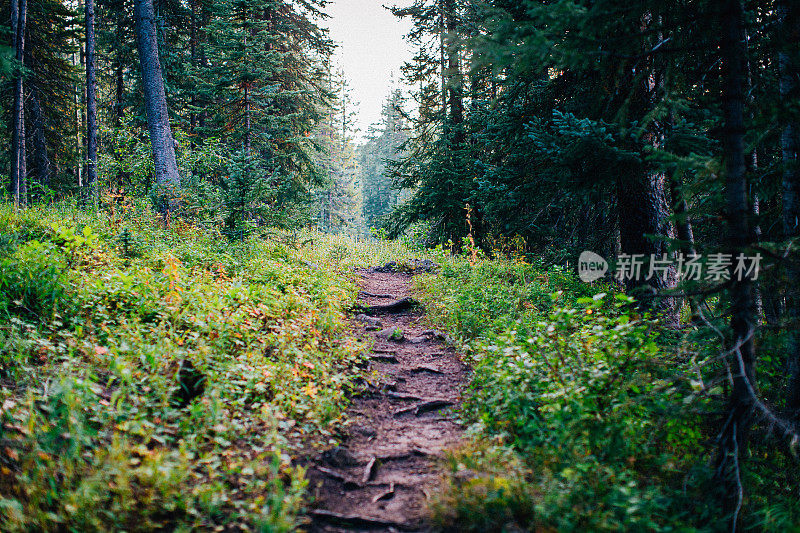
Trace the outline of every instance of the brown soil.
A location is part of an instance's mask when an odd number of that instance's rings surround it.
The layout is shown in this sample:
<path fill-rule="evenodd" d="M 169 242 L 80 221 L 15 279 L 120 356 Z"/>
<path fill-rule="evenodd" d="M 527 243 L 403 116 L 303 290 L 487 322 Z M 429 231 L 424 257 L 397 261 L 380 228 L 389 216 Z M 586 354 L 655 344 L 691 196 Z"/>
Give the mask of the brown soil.
<path fill-rule="evenodd" d="M 452 348 L 445 346 L 439 334 L 424 327 L 422 310 L 417 308 L 389 313 L 374 312 L 370 318 L 360 315 L 352 319 L 354 333 L 361 336 L 375 335 L 375 346 L 369 362 L 375 376 L 366 386 L 366 393 L 355 398 L 347 414 L 349 422 L 342 445 L 321 455 L 309 467 L 310 490 L 314 497 L 310 530 L 316 532 L 389 531 L 425 531 L 428 527 L 426 517 L 427 501 L 440 481 L 442 451 L 458 443 L 464 433 L 453 412 L 460 402 L 461 391 L 466 379 L 466 370 Z M 365 307 L 391 304 L 409 296 L 410 276 L 397 273 L 382 273 L 369 270 L 359 272 L 362 277 L 360 303 Z M 387 337 L 396 327 L 402 330 L 405 339 L 400 341 Z"/>

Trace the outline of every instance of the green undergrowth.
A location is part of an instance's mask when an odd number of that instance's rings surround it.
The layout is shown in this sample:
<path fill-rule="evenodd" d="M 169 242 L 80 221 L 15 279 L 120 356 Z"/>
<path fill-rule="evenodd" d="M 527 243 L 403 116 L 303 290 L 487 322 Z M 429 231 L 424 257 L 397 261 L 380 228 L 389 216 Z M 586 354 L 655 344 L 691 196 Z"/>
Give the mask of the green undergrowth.
<path fill-rule="evenodd" d="M 711 473 L 708 445 L 713 437 L 707 413 L 720 406 L 721 388 L 708 390 L 698 376 L 692 350 L 663 334 L 657 321 L 637 315 L 629 299 L 609 286 L 583 283 L 563 268 L 505 260 L 489 260 L 442 255 L 440 276 L 417 277 L 416 288 L 433 322 L 444 327 L 462 349 L 474 371 L 464 409 L 471 439 L 463 449 L 454 451 L 447 463 L 447 482 L 431 506 L 439 529 L 450 531 L 712 531 L 726 529 L 708 482 Z M 758 530 L 783 531 L 796 527 L 799 509 L 776 506 L 767 514 L 756 508 L 757 494 L 746 502 L 743 522 Z M 753 490 L 768 493 L 771 489 L 765 485 Z"/>
<path fill-rule="evenodd" d="M 91 214 L 66 205 L 19 212 L 0 207 L 0 531 L 94 531 L 211 530 L 288 531 L 296 529 L 305 499 L 304 470 L 291 465 L 298 451 L 332 444 L 365 347 L 346 336 L 344 317 L 357 294 L 352 267 L 405 258 L 407 251 L 399 245 L 354 242 L 350 239 L 307 232 L 269 234 L 234 243 L 216 233 L 173 220 L 167 225 L 145 205 L 127 204 Z"/>

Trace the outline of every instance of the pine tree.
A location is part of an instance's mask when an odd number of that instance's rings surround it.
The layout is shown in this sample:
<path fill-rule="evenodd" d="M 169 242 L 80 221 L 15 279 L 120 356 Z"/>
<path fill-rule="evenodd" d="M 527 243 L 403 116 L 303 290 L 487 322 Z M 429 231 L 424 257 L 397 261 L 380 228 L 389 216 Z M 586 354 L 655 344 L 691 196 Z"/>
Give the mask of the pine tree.
<path fill-rule="evenodd" d="M 788 117 L 783 126 L 781 134 L 781 154 L 783 166 L 782 179 L 782 217 L 784 239 L 790 242 L 800 236 L 800 117 L 792 105 L 800 99 L 800 55 L 797 45 L 800 34 L 800 9 L 796 3 L 785 1 L 779 5 L 780 22 L 778 44 L 778 57 L 780 73 L 779 91 L 784 110 L 780 115 Z M 789 367 L 788 408 L 796 420 L 800 421 L 800 335 L 797 330 L 797 325 L 800 320 L 800 293 L 797 288 L 800 283 L 800 266 L 798 266 L 798 257 L 795 253 L 790 255 L 786 270 L 788 279 L 787 302 L 787 312 L 789 323 L 788 356 Z"/>
<path fill-rule="evenodd" d="M 251 172 L 250 180 L 262 192 L 261 205 L 269 207 L 269 223 L 283 224 L 305 218 L 304 207 L 310 203 L 310 188 L 319 182 L 320 177 L 315 170 L 310 136 L 321 115 L 321 111 L 326 95 L 321 58 L 329 54 L 331 43 L 312 20 L 319 15 L 318 2 L 308 2 L 297 6 L 274 0 L 267 2 L 252 0 L 218 0 L 212 11 L 212 20 L 207 24 L 208 84 L 202 91 L 212 96 L 205 130 L 224 139 L 232 153 L 241 152 Z"/>
<path fill-rule="evenodd" d="M 351 90 L 341 68 L 328 73 L 328 85 L 327 90 L 331 97 L 324 115 L 315 132 L 314 137 L 319 151 L 316 162 L 325 179 L 324 183 L 316 188 L 317 205 L 319 210 L 318 225 L 322 231 L 336 233 L 357 229 L 359 222 L 360 195 L 356 184 L 358 165 L 354 143 L 354 136 L 357 132 L 354 126 L 357 104 L 352 98 Z"/>
<path fill-rule="evenodd" d="M 387 222 L 385 218 L 402 200 L 401 191 L 394 187 L 391 174 L 390 165 L 403 157 L 403 147 L 408 140 L 408 125 L 403 111 L 404 99 L 400 88 L 394 88 L 382 107 L 381 124 L 371 130 L 366 143 L 359 148 L 359 178 L 363 193 L 363 215 L 366 227 L 381 227 Z"/>
<path fill-rule="evenodd" d="M 75 89 L 81 83 L 70 57 L 77 52 L 76 44 L 81 39 L 83 17 L 58 0 L 28 0 L 30 21 L 26 51 L 28 69 L 29 107 L 27 126 L 31 143 L 29 151 L 31 155 L 28 162 L 32 198 L 42 198 L 53 192 L 61 194 L 74 192 L 76 182 L 75 168 L 83 163 L 76 161 L 75 124 L 64 117 L 76 117 Z"/>
<path fill-rule="evenodd" d="M 469 151 L 464 113 L 463 77 L 461 61 L 465 34 L 462 22 L 464 9 L 456 0 L 417 0 L 409 8 L 393 8 L 394 15 L 411 19 L 415 26 L 407 38 L 419 48 L 413 61 L 403 68 L 407 84 L 419 86 L 416 96 L 420 111 L 414 127 L 415 136 L 407 143 L 408 150 L 406 160 L 393 165 L 395 178 L 400 186 L 415 191 L 413 197 L 395 212 L 391 234 L 396 235 L 407 225 L 417 220 L 432 220 L 434 240 L 439 242 L 452 241 L 457 248 L 469 231 L 466 213 L 467 204 L 474 206 L 473 171 Z"/>

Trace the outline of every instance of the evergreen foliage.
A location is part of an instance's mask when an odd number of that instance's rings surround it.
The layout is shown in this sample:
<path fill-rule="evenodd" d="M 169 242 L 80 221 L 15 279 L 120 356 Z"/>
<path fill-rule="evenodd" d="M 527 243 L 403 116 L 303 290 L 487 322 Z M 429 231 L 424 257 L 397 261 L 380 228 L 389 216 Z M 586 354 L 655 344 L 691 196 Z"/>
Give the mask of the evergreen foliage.
<path fill-rule="evenodd" d="M 392 222 L 387 217 L 406 195 L 395 186 L 392 179 L 390 165 L 402 158 L 409 132 L 409 125 L 404 109 L 404 98 L 400 89 L 394 88 L 384 103 L 382 111 L 381 122 L 377 127 L 370 129 L 366 141 L 358 150 L 359 166 L 359 178 L 363 192 L 363 203 L 362 210 L 365 227 L 370 228 L 379 228 Z"/>
<path fill-rule="evenodd" d="M 318 125 L 314 134 L 317 149 L 316 164 L 325 181 L 316 187 L 315 191 L 317 210 L 317 225 L 320 230 L 331 233 L 354 232 L 361 227 L 358 207 L 361 198 L 358 181 L 358 164 L 354 142 L 354 136 L 357 132 L 354 126 L 354 119 L 357 114 L 357 103 L 353 101 L 349 85 L 342 70 L 329 72 L 327 91 L 331 96 L 325 113 Z"/>

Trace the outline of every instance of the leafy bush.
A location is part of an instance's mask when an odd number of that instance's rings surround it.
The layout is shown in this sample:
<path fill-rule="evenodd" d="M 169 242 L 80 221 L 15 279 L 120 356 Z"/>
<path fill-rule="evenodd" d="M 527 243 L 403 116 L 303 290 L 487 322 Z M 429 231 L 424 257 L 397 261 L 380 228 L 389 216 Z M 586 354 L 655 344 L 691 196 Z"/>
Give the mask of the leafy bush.
<path fill-rule="evenodd" d="M 702 404 L 684 373 L 689 365 L 668 357 L 658 342 L 659 329 L 656 322 L 631 314 L 631 300 L 602 285 L 583 284 L 561 268 L 503 260 L 489 261 L 441 256 L 442 276 L 424 278 L 417 283 L 434 320 L 445 325 L 466 351 L 475 371 L 465 406 L 465 416 L 472 422 L 478 453 L 457 454 L 454 461 L 463 467 L 454 469 L 441 498 L 450 504 L 432 506 L 440 521 L 458 524 L 458 530 L 556 529 L 562 531 L 656 531 L 709 525 L 709 500 L 700 496 L 710 472 L 701 459 L 707 435 L 698 429 Z M 476 472 L 474 485 L 460 481 L 464 469 Z M 692 477 L 691 492 L 683 489 L 687 476 Z M 530 502 L 530 514 L 523 513 L 521 502 Z M 496 453 L 498 442 L 507 453 Z"/>
<path fill-rule="evenodd" d="M 48 320 L 56 313 L 65 293 L 65 281 L 64 277 L 67 266 L 67 259 L 60 249 L 51 243 L 43 243 L 35 240 L 22 244 L 11 257 L 0 259 L 0 315 L 9 320 L 12 316 L 33 322 L 40 322 Z"/>

